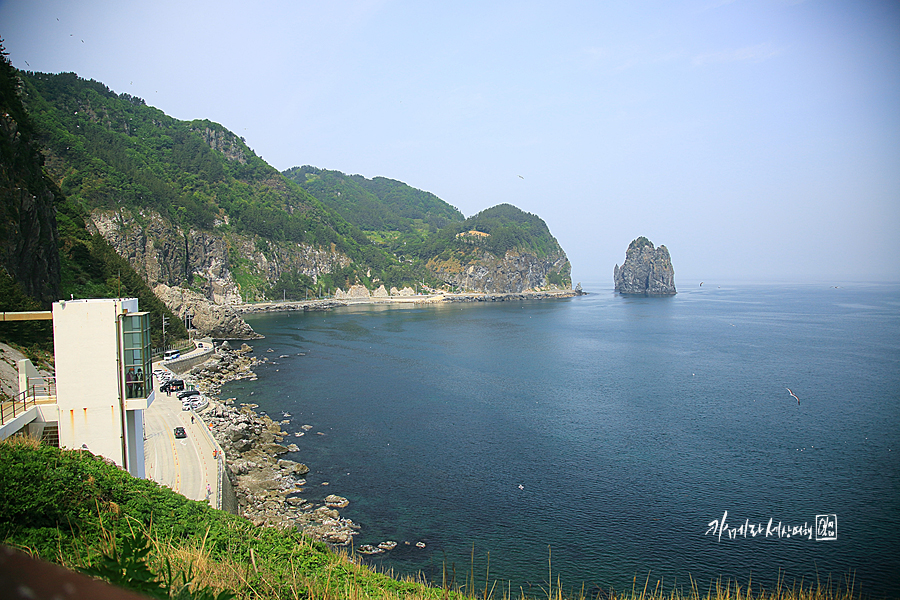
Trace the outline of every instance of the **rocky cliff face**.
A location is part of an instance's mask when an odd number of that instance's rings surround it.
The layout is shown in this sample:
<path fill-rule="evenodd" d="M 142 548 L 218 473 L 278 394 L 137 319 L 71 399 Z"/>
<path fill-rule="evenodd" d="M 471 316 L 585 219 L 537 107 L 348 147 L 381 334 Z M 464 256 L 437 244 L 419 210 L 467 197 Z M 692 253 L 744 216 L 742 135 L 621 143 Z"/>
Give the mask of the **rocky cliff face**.
<path fill-rule="evenodd" d="M 170 287 L 163 284 L 158 284 L 153 291 L 173 313 L 183 320 L 186 313 L 190 312 L 193 316 L 192 321 L 194 326 L 202 335 L 222 339 L 257 339 L 263 337 L 254 331 L 231 306 L 216 304 L 203 296 L 193 291 L 178 287 Z"/>
<path fill-rule="evenodd" d="M 283 272 L 294 271 L 313 277 L 350 264 L 349 257 L 330 249 L 320 249 L 294 243 L 276 243 L 245 235 L 182 229 L 155 212 L 134 214 L 124 209 L 118 212 L 93 211 L 90 225 L 115 248 L 150 285 L 184 286 L 189 285 L 215 304 L 233 304 L 262 299 L 262 292 L 278 279 Z"/>
<path fill-rule="evenodd" d="M 89 229 L 103 236 L 120 256 L 124 257 L 174 313 L 182 316 L 187 309 L 195 313 L 194 324 L 202 335 L 232 339 L 251 339 L 258 336 L 229 305 L 262 299 L 262 295 L 284 272 L 294 271 L 313 277 L 350 264 L 350 258 L 331 249 L 324 250 L 294 243 L 276 243 L 230 232 L 187 230 L 173 224 L 160 214 L 150 211 L 134 213 L 124 209 L 117 212 L 94 211 L 90 216 Z"/>
<path fill-rule="evenodd" d="M 616 264 L 614 272 L 615 291 L 624 294 L 632 294 L 650 296 L 663 296 L 677 294 L 674 282 L 674 272 L 668 250 L 663 244 L 655 249 L 653 243 L 643 236 L 631 242 L 627 250 L 625 261 L 621 268 Z"/>
<path fill-rule="evenodd" d="M 554 287 L 553 280 L 562 281 L 563 288 L 570 280 L 570 265 L 565 253 L 560 251 L 543 258 L 531 254 L 509 251 L 503 258 L 499 258 L 488 252 L 483 252 L 473 260 L 464 263 L 458 258 L 454 257 L 444 260 L 436 258 L 429 261 L 426 266 L 435 276 L 451 286 L 465 290 L 489 293 L 516 293 Z"/>

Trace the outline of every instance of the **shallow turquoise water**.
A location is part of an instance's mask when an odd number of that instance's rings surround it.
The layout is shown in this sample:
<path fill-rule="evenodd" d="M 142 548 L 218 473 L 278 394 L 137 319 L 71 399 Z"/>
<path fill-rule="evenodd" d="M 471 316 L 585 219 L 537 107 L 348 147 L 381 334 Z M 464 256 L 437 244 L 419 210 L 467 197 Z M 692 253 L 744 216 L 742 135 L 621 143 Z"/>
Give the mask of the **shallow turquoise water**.
<path fill-rule="evenodd" d="M 401 545 L 371 562 L 402 573 L 421 572 L 440 583 L 444 564 L 460 583 L 469 570 L 472 547 L 480 587 L 490 552 L 490 579 L 535 592 L 548 580 L 548 560 L 565 588 L 630 590 L 633 578 L 688 586 L 692 576 L 704 590 L 711 577 L 770 584 L 781 574 L 787 581 L 839 579 L 853 571 L 857 587 L 883 595 L 900 589 L 900 426 L 900 287 L 860 285 L 838 289 L 821 286 L 752 286 L 683 290 L 673 298 L 628 298 L 604 290 L 571 300 L 413 307 L 358 306 L 329 312 L 262 315 L 247 320 L 266 337 L 254 347 L 274 362 L 259 369 L 259 381 L 231 383 L 224 393 L 257 403 L 275 419 L 289 411 L 291 433 L 307 422 L 315 428 L 296 441 L 301 451 L 292 457 L 312 467 L 305 496 L 316 501 L 333 492 L 352 500 L 342 514 L 363 526 L 355 545 L 393 539 Z M 724 516 L 729 527 L 762 522 L 763 534 L 720 538 L 710 523 Z M 816 515 L 835 515 L 837 539 L 816 541 Z M 810 536 L 764 534 L 769 520 L 809 528 Z"/>

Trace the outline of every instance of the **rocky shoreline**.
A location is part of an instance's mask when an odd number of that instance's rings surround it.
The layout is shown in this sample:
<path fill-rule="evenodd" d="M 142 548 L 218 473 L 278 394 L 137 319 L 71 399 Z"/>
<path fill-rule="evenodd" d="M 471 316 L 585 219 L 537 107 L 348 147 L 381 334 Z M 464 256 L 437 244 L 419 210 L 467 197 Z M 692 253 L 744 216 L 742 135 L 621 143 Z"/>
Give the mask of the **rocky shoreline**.
<path fill-rule="evenodd" d="M 282 421 L 273 421 L 269 416 L 256 414 L 257 405 L 247 403 L 237 404 L 233 397 L 222 401 L 218 397 L 225 383 L 242 379 L 257 379 L 252 367 L 269 361 L 252 356 L 253 349 L 245 343 L 236 351 L 224 341 L 208 361 L 193 368 L 186 377 L 209 398 L 209 405 L 199 413 L 224 451 L 226 460 L 226 473 L 237 498 L 238 512 L 257 526 L 296 527 L 311 538 L 338 546 L 349 545 L 360 527 L 339 514 L 338 509 L 349 505 L 348 499 L 333 494 L 318 503 L 303 498 L 306 487 L 305 475 L 310 471 L 305 464 L 279 458 L 282 454 L 299 451 L 296 445 L 288 442 L 290 434 L 281 428 L 290 422 L 289 415 Z M 303 436 L 312 426 L 304 425 L 293 436 Z"/>

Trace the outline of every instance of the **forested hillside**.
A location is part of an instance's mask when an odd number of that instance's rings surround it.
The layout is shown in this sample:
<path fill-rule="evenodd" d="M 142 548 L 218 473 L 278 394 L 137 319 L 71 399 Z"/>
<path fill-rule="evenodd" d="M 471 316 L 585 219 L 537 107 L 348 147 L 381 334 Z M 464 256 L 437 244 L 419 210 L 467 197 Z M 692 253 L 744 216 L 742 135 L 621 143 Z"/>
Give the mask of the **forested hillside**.
<path fill-rule="evenodd" d="M 287 170 L 283 173 L 364 231 L 370 239 L 403 260 L 428 262 L 430 272 L 444 283 L 458 288 L 461 282 L 434 268 L 436 264 L 452 259 L 462 264 L 470 266 L 483 260 L 484 252 L 501 259 L 509 252 L 533 255 L 540 259 L 564 254 L 543 219 L 508 204 L 502 204 L 485 210 L 467 219 L 456 209 L 433 194 L 413 188 L 401 182 L 380 177 L 369 180 L 361 176 L 303 166 Z M 546 284 L 565 286 L 570 284 L 569 269 L 565 267 L 547 273 Z"/>
<path fill-rule="evenodd" d="M 118 255 L 102 237 L 87 232 L 82 208 L 67 198 L 44 170 L 40 128 L 29 115 L 20 98 L 21 80 L 0 47 L 0 248 L 0 310 L 8 311 L 48 309 L 52 301 L 65 298 L 133 296 L 138 298 L 142 309 L 151 311 L 155 344 L 161 344 L 161 318 L 166 314 L 172 321 L 169 334 L 187 335 L 180 321 L 170 313 L 123 258 Z M 0 324 L 0 340 L 15 343 L 27 348 L 48 350 L 52 347 L 50 323 L 46 321 Z"/>
<path fill-rule="evenodd" d="M 204 120 L 185 122 L 174 119 L 136 97 L 115 93 L 99 82 L 81 79 L 71 72 L 55 75 L 24 73 L 23 100 L 41 131 L 50 175 L 59 182 L 63 193 L 88 209 L 114 209 L 121 207 L 156 210 L 179 225 L 204 229 L 227 226 L 238 231 L 254 233 L 271 240 L 285 240 L 325 246 L 333 243 L 341 250 L 352 254 L 365 239 L 358 231 L 326 209 L 300 187 L 290 183 L 254 153 L 242 140 L 220 125 Z"/>
<path fill-rule="evenodd" d="M 457 209 L 431 193 L 414 188 L 402 182 L 382 177 L 368 179 L 360 175 L 347 175 L 339 171 L 319 169 L 311 166 L 289 168 L 284 174 L 325 204 L 333 208 L 354 225 L 367 232 L 390 231 L 405 233 L 416 231 L 433 232 L 445 227 L 449 222 L 464 221 L 464 216 Z"/>
<path fill-rule="evenodd" d="M 56 196 L 58 230 L 67 232 L 62 247 L 60 289 L 76 295 L 103 295 L 129 289 L 123 282 L 132 277 L 115 260 L 121 256 L 152 290 L 160 285 L 196 293 L 216 305 L 266 299 L 326 296 L 352 285 L 402 287 L 424 282 L 434 287 L 459 287 L 444 271 L 429 266 L 436 256 L 465 255 L 467 265 L 483 260 L 503 262 L 508 252 L 544 257 L 560 248 L 541 219 L 508 205 L 495 207 L 466 220 L 458 210 L 435 195 L 383 177 L 370 178 L 303 166 L 280 173 L 249 149 L 242 138 L 208 120 L 180 121 L 128 94 L 118 94 L 101 83 L 69 74 L 18 73 L 10 67 L 13 95 L 22 100 L 45 165 L 38 172 Z M 538 269 L 537 275 L 507 291 L 567 282 Z M 490 235 L 478 240 L 456 236 L 472 227 Z"/>

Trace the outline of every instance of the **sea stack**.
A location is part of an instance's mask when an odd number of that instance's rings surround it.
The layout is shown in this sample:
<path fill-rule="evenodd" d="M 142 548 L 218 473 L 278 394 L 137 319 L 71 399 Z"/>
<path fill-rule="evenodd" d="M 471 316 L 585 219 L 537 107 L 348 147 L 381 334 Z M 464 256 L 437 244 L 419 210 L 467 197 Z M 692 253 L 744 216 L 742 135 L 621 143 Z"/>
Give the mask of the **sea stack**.
<path fill-rule="evenodd" d="M 674 272 L 669 253 L 666 247 L 662 245 L 657 248 L 645 237 L 641 236 L 630 243 L 626 253 L 626 259 L 621 268 L 617 264 L 614 269 L 615 292 L 623 294 L 650 296 L 667 296 L 677 294 L 674 282 Z"/>

